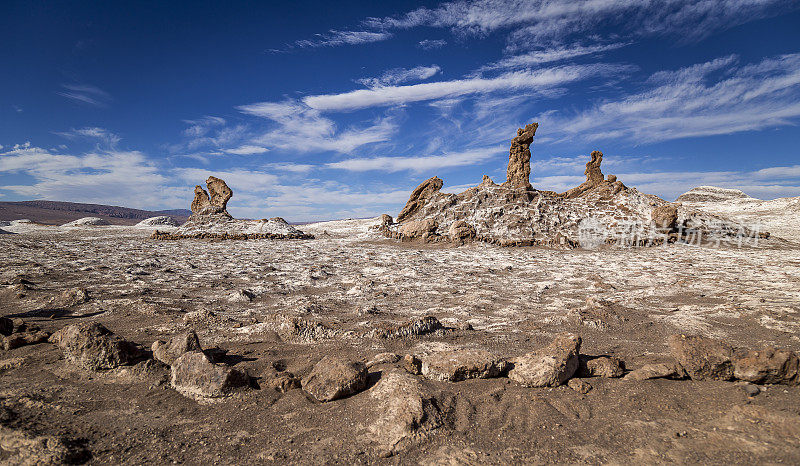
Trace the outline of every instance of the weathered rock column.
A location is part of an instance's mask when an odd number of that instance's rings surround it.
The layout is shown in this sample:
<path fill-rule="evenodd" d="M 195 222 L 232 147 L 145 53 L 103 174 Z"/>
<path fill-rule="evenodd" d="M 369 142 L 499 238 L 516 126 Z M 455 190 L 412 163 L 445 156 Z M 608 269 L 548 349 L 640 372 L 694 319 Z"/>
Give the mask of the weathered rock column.
<path fill-rule="evenodd" d="M 538 123 L 531 123 L 524 128 L 518 128 L 517 135 L 512 141 L 507 170 L 507 182 L 511 187 L 529 189 L 531 186 L 529 177 L 531 172 L 530 163 L 531 154 L 530 149 L 536 131 L 538 127 Z"/>

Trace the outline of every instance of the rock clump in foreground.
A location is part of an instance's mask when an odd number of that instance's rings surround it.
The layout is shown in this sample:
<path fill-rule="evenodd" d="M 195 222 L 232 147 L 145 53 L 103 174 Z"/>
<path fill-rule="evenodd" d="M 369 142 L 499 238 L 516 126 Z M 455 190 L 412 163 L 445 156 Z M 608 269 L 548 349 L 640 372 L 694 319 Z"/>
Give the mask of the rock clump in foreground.
<path fill-rule="evenodd" d="M 562 193 L 534 189 L 530 184 L 531 162 L 531 146 L 538 127 L 537 122 L 518 129 L 510 147 L 506 182 L 497 185 L 486 175 L 480 184 L 458 194 L 442 192 L 443 181 L 436 176 L 426 180 L 413 191 L 407 203 L 394 222 L 384 220 L 376 227 L 385 236 L 403 241 L 444 242 L 461 245 L 474 241 L 486 242 L 503 246 L 529 246 L 538 245 L 565 248 L 592 248 L 604 245 L 651 246 L 680 241 L 714 241 L 752 232 L 725 218 L 678 204 L 671 204 L 657 196 L 646 194 L 625 185 L 614 175 L 605 176 L 601 168 L 603 153 L 593 150 L 584 172 L 587 181 Z"/>
<path fill-rule="evenodd" d="M 394 370 L 382 376 L 380 380 L 370 391 L 370 396 L 373 401 L 376 414 L 368 428 L 369 436 L 377 446 L 381 456 L 389 456 L 403 450 L 436 429 L 445 426 L 446 417 L 437 398 L 428 390 L 418 378 L 399 370 Z"/>
<path fill-rule="evenodd" d="M 232 198 L 233 192 L 222 179 L 211 176 L 206 180 L 207 191 L 198 185 L 194 189 L 195 196 L 190 206 L 193 213 L 187 222 L 179 227 L 170 231 L 154 231 L 150 238 L 165 240 L 187 239 L 189 238 L 215 240 L 277 239 L 314 239 L 313 235 L 307 234 L 295 228 L 283 219 L 279 217 L 257 220 L 234 219 L 226 210 L 228 201 Z"/>
<path fill-rule="evenodd" d="M 143 358 L 144 353 L 137 345 L 122 338 L 112 332 L 98 322 L 71 324 L 56 332 L 50 337 L 50 341 L 60 348 L 67 360 L 85 369 L 98 371 L 113 369 L 117 367 L 132 364 Z"/>
<path fill-rule="evenodd" d="M 213 363 L 207 355 L 200 351 L 190 351 L 177 358 L 171 365 L 171 385 L 178 391 L 185 395 L 206 398 L 218 398 L 228 395 L 237 388 L 249 386 L 249 376 L 245 373 L 228 366 Z"/>
<path fill-rule="evenodd" d="M 564 383 L 575 374 L 579 365 L 579 353 L 581 342 L 581 337 L 569 333 L 565 333 L 557 336 L 547 347 L 516 358 L 512 361 L 513 367 L 508 374 L 509 378 L 523 385 L 531 387 L 559 386 Z"/>
<path fill-rule="evenodd" d="M 310 374 L 302 379 L 302 388 L 317 400 L 323 402 L 331 401 L 346 397 L 364 390 L 368 383 L 368 372 L 365 365 L 359 362 L 348 361 L 334 356 L 326 356 L 315 365 Z"/>

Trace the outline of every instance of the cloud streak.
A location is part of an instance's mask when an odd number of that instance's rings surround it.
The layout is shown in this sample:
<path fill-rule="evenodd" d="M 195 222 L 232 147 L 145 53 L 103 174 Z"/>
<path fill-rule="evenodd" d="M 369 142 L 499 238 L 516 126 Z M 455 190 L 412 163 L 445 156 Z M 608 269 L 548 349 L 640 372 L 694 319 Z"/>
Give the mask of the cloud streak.
<path fill-rule="evenodd" d="M 615 100 L 605 101 L 581 112 L 570 115 L 559 112 L 546 113 L 539 118 L 548 128 L 565 138 L 579 137 L 588 140 L 615 139 L 624 138 L 636 143 L 648 143 L 673 139 L 728 134 L 794 124 L 800 113 L 800 54 L 789 54 L 765 59 L 755 64 L 738 66 L 736 56 L 729 56 L 677 70 L 654 73 L 645 83 L 646 90 Z"/>
<path fill-rule="evenodd" d="M 362 89 L 338 94 L 316 95 L 303 98 L 303 102 L 309 107 L 318 111 L 350 111 L 371 107 L 394 106 L 415 102 L 503 91 L 525 90 L 539 92 L 591 77 L 618 75 L 628 72 L 633 68 L 626 65 L 600 64 L 555 67 L 530 71 L 530 70 L 506 73 L 493 78 L 478 77 L 449 81 L 426 83 L 403 86 L 388 86 L 372 89 Z"/>

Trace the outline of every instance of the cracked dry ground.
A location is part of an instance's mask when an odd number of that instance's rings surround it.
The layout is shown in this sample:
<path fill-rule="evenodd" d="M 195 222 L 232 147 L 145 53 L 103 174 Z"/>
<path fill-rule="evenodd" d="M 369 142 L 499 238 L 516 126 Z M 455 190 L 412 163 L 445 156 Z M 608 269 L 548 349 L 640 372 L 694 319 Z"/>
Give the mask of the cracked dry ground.
<path fill-rule="evenodd" d="M 635 250 L 567 251 L 532 248 L 501 248 L 479 244 L 456 248 L 412 246 L 382 239 L 326 236 L 307 241 L 155 241 L 140 231 L 119 228 L 56 233 L 42 232 L 2 237 L 1 315 L 18 316 L 51 332 L 71 323 L 96 320 L 124 338 L 145 346 L 191 327 L 205 346 L 227 350 L 227 362 L 247 371 L 261 385 L 210 403 L 187 398 L 163 383 L 131 375 L 131 371 L 85 372 L 66 363 L 56 346 L 43 342 L 0 353 L 5 364 L 0 375 L 0 423 L 4 433 L 57 437 L 79 451 L 74 460 L 95 463 L 184 463 L 195 464 L 265 462 L 411 463 L 606 462 L 800 462 L 800 387 L 775 385 L 750 398 L 738 382 L 585 378 L 594 388 L 586 395 L 567 388 L 524 388 L 506 378 L 429 383 L 450 396 L 449 422 L 394 457 L 381 458 L 364 432 L 375 414 L 369 390 L 341 400 L 319 404 L 299 389 L 277 392 L 266 382 L 277 368 L 303 377 L 322 356 L 335 353 L 362 362 L 387 350 L 401 355 L 442 344 L 487 348 L 505 356 L 516 356 L 543 346 L 558 332 L 569 331 L 583 336 L 582 354 L 618 356 L 632 369 L 668 358 L 667 336 L 681 332 L 720 337 L 736 347 L 758 348 L 765 343 L 800 351 L 800 249 L 793 246 L 729 249 L 676 246 Z M 403 339 L 380 339 L 368 334 L 373 328 L 389 328 L 423 315 L 434 315 L 451 330 Z M 306 334 L 281 331 L 280 323 L 293 316 L 324 325 L 321 331 Z M 89 301 L 67 307 L 56 305 L 62 292 L 80 287 L 89 291 Z M 371 367 L 374 383 L 396 363 Z"/>

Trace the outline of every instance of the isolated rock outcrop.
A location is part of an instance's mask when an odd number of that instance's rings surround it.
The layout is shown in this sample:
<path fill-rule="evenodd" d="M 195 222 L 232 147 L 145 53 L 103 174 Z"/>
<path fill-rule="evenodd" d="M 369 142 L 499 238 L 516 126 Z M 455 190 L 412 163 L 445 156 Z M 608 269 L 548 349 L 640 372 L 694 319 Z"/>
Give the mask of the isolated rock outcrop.
<path fill-rule="evenodd" d="M 306 234 L 279 217 L 257 220 L 234 219 L 226 210 L 228 201 L 232 198 L 233 192 L 224 181 L 213 176 L 209 176 L 206 182 L 208 193 L 199 185 L 194 189 L 195 196 L 191 204 L 192 214 L 187 222 L 179 227 L 168 231 L 155 230 L 151 236 L 152 239 L 172 240 L 192 238 L 201 239 L 229 240 L 264 239 L 314 239 L 313 235 Z"/>
<path fill-rule="evenodd" d="M 109 225 L 109 222 L 105 219 L 97 217 L 85 217 L 80 219 L 79 219 L 63 224 L 62 227 L 71 227 L 94 226 L 100 226 Z"/>
<path fill-rule="evenodd" d="M 702 336 L 677 334 L 670 337 L 668 343 L 673 357 L 693 380 L 709 379 L 716 380 L 733 380 L 734 372 L 732 359 L 733 351 L 731 346 L 722 341 Z"/>
<path fill-rule="evenodd" d="M 184 354 L 173 362 L 171 370 L 171 383 L 174 388 L 185 395 L 210 398 L 214 398 L 226 396 L 239 387 L 245 387 L 250 383 L 247 374 L 234 368 L 213 363 L 207 355 L 199 351 L 192 351 Z"/>
<path fill-rule="evenodd" d="M 427 390 L 419 379 L 402 371 L 394 370 L 382 376 L 380 380 L 370 391 L 370 396 L 374 403 L 375 417 L 368 427 L 369 437 L 376 444 L 382 456 L 387 456 L 398 453 L 436 429 L 445 425 L 446 418 L 436 397 Z"/>
<path fill-rule="evenodd" d="M 686 373 L 680 365 L 671 361 L 670 363 L 653 363 L 647 364 L 630 372 L 625 376 L 625 380 L 639 381 L 659 378 L 682 379 L 686 377 Z"/>
<path fill-rule="evenodd" d="M 196 333 L 190 330 L 189 332 L 171 336 L 166 343 L 158 339 L 153 343 L 151 348 L 153 353 L 154 358 L 168 365 L 172 365 L 179 357 L 188 352 L 195 351 L 203 351 Z"/>
<path fill-rule="evenodd" d="M 733 355 L 734 375 L 736 379 L 759 384 L 778 384 L 795 385 L 800 384 L 799 360 L 797 354 L 791 351 L 778 349 L 771 346 L 767 346 L 760 350 L 738 351 Z"/>
<path fill-rule="evenodd" d="M 570 189 L 561 195 L 569 199 L 578 197 L 589 191 L 601 186 L 605 183 L 607 185 L 613 185 L 613 189 L 619 191 L 625 188 L 623 184 L 617 180 L 616 176 L 612 175 L 606 180 L 601 170 L 601 166 L 603 155 L 601 151 L 593 151 L 590 155 L 590 160 L 586 165 L 584 173 L 587 178 L 586 181 L 577 187 Z"/>
<path fill-rule="evenodd" d="M 421 372 L 425 377 L 435 380 L 441 381 L 456 382 L 468 379 L 479 378 L 483 379 L 499 377 L 506 371 L 508 363 L 499 356 L 487 350 L 471 348 L 455 348 L 442 351 L 435 351 L 420 357 L 421 363 Z"/>
<path fill-rule="evenodd" d="M 203 215 L 221 215 L 230 217 L 226 210 L 227 202 L 231 199 L 233 192 L 223 180 L 210 175 L 206 180 L 207 192 L 199 185 L 194 188 L 195 196 L 190 206 L 193 213 L 192 217 Z"/>
<path fill-rule="evenodd" d="M 148 218 L 136 224 L 137 227 L 176 227 L 181 224 L 173 218 L 168 216 L 157 216 Z"/>
<path fill-rule="evenodd" d="M 704 241 L 717 243 L 724 238 L 732 238 L 743 231 L 739 225 L 721 216 L 672 204 L 656 196 L 642 193 L 625 185 L 612 174 L 604 178 L 601 168 L 603 153 L 593 150 L 585 168 L 586 182 L 563 193 L 535 189 L 529 185 L 531 147 L 538 125 L 534 123 L 518 130 L 510 148 L 506 182 L 498 185 L 487 176 L 477 185 L 457 194 L 441 192 L 443 181 L 435 176 L 416 188 L 394 224 L 382 221 L 376 228 L 385 236 L 403 241 L 444 242 L 460 245 L 470 241 L 480 241 L 505 246 L 543 246 L 563 248 L 595 248 L 607 245 L 630 246 L 653 246 L 676 242 Z"/>
<path fill-rule="evenodd" d="M 50 341 L 61 349 L 66 359 L 86 369 L 93 370 L 106 370 L 133 363 L 145 356 L 142 351 L 136 344 L 125 340 L 112 332 L 98 322 L 89 322 L 69 325 L 59 330 L 50 337 Z"/>
<path fill-rule="evenodd" d="M 309 375 L 302 379 L 302 388 L 320 402 L 331 401 L 349 396 L 365 389 L 368 383 L 368 371 L 363 363 L 345 360 L 335 356 L 326 356 L 316 364 Z"/>
<path fill-rule="evenodd" d="M 579 352 L 582 339 L 576 335 L 568 333 L 563 333 L 556 336 L 552 342 L 546 347 L 516 358 L 510 362 L 514 365 L 508 374 L 509 378 L 525 386 L 534 387 L 557 386 L 563 384 L 574 375 L 579 365 Z"/>
<path fill-rule="evenodd" d="M 412 193 L 407 203 L 400 213 L 397 215 L 396 222 L 399 223 L 403 221 L 417 212 L 421 205 L 425 204 L 435 193 L 439 192 L 443 185 L 443 180 L 437 177 L 432 177 L 420 184 Z"/>
<path fill-rule="evenodd" d="M 532 144 L 536 131 L 538 127 L 538 123 L 533 123 L 517 130 L 517 135 L 512 141 L 507 169 L 507 182 L 511 187 L 516 188 L 531 189 L 529 176 L 531 172 L 530 161 L 531 157 L 530 146 Z"/>

